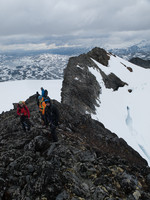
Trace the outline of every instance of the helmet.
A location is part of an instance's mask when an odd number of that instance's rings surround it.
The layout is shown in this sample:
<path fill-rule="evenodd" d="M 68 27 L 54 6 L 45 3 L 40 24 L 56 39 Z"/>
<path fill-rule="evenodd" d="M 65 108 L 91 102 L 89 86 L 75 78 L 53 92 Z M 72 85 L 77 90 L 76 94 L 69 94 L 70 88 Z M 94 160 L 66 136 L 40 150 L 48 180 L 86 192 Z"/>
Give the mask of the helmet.
<path fill-rule="evenodd" d="M 38 98 L 38 100 L 41 100 L 42 98 L 41 94 Z"/>
<path fill-rule="evenodd" d="M 19 105 L 22 105 L 23 103 L 23 101 L 19 101 Z"/>

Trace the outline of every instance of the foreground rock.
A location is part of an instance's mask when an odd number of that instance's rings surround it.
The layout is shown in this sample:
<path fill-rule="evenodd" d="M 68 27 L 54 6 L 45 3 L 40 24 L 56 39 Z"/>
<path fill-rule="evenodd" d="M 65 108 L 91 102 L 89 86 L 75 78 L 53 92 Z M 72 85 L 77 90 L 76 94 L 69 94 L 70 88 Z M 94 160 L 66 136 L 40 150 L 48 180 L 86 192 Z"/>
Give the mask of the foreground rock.
<path fill-rule="evenodd" d="M 87 115 L 82 115 L 69 106 L 53 101 L 59 108 L 61 115 L 60 125 L 57 131 L 60 142 L 52 143 L 49 133 L 49 129 L 44 128 L 41 124 L 34 95 L 26 102 L 31 112 L 31 118 L 32 128 L 30 133 L 23 133 L 15 109 L 0 115 L 0 199 L 5 200 L 19 200 L 23 199 L 28 200 L 90 200 L 107 199 L 111 200 L 122 199 L 134 200 L 142 199 L 146 200 L 150 199 L 150 170 L 145 160 L 136 152 L 130 147 L 126 143 L 123 139 L 119 139 L 116 135 L 108 130 L 100 123 L 92 119 Z"/>

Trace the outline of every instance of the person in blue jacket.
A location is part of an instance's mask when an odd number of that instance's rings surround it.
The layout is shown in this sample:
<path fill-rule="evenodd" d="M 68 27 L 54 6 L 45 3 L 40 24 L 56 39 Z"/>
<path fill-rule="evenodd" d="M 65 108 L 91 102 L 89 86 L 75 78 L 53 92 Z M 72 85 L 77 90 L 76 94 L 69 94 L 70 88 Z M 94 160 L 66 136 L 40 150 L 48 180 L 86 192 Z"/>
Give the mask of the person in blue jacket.
<path fill-rule="evenodd" d="M 48 96 L 48 92 L 45 88 L 45 91 L 43 87 L 41 87 L 41 96 L 45 99 L 49 98 Z"/>
<path fill-rule="evenodd" d="M 44 97 L 45 91 L 44 93 L 44 89 L 45 88 L 41 87 L 41 96 Z"/>

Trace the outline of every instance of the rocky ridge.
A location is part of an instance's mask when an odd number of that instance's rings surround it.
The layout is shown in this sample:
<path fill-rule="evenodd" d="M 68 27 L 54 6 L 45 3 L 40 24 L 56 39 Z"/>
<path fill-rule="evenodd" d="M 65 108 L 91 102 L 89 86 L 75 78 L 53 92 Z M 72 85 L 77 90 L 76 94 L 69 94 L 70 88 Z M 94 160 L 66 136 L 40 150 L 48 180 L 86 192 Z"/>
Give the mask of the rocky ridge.
<path fill-rule="evenodd" d="M 110 75 L 107 75 L 99 68 L 98 67 L 93 60 L 93 59 L 98 62 L 102 64 L 104 67 L 108 67 L 108 63 L 111 54 L 107 52 L 103 49 L 96 47 L 86 54 L 83 54 L 79 56 L 70 58 L 67 66 L 64 71 L 64 76 L 62 90 L 62 95 L 61 93 L 63 103 L 71 106 L 76 110 L 83 114 L 87 113 L 91 114 L 91 113 L 95 114 L 95 108 L 97 105 L 98 107 L 100 102 L 97 102 L 97 98 L 98 99 L 101 92 L 101 87 L 99 83 L 97 81 L 95 77 L 89 70 L 89 68 L 92 68 L 97 69 L 103 78 L 104 83 L 106 88 L 113 88 L 111 89 L 116 90 L 120 87 L 122 87 L 128 83 L 124 82 L 112 72 Z"/>
<path fill-rule="evenodd" d="M 60 113 L 60 124 L 57 130 L 59 142 L 53 144 L 49 133 L 49 129 L 44 128 L 41 124 L 37 106 L 34 95 L 25 101 L 31 113 L 31 119 L 32 127 L 30 132 L 24 133 L 21 128 L 18 118 L 16 114 L 16 109 L 1 114 L 0 117 L 0 199 L 5 200 L 18 200 L 23 199 L 30 200 L 76 200 L 121 199 L 150 199 L 150 169 L 147 165 L 146 161 L 126 143 L 123 139 L 119 139 L 116 135 L 105 128 L 103 124 L 91 119 L 89 115 L 82 115 L 67 105 L 53 101 L 59 109 Z"/>
<path fill-rule="evenodd" d="M 85 114 L 85 111 L 94 112 L 94 106 L 97 97 L 100 93 L 100 88 L 94 76 L 89 72 L 88 67 L 97 67 L 91 58 L 93 58 L 107 67 L 108 63 L 109 55 L 104 49 L 95 48 L 89 53 L 70 59 L 64 74 L 64 80 L 62 90 L 62 102 L 52 101 L 58 108 L 60 112 L 60 123 L 57 131 L 59 140 L 56 144 L 52 142 L 49 128 L 44 127 L 41 122 L 36 103 L 35 95 L 31 96 L 26 102 L 31 114 L 31 132 L 23 133 L 16 111 L 16 103 L 13 109 L 0 115 L 0 200 L 93 200 L 103 199 L 108 200 L 124 199 L 129 200 L 146 200 L 150 199 L 150 170 L 146 161 L 121 138 L 104 127 L 102 123 L 92 119 L 89 114 Z M 122 87 L 124 83 L 116 78 L 113 73 L 109 78 L 101 71 L 106 86 L 115 89 Z M 83 84 L 77 84 L 76 80 L 80 80 Z M 75 97 L 78 93 L 79 98 Z"/>

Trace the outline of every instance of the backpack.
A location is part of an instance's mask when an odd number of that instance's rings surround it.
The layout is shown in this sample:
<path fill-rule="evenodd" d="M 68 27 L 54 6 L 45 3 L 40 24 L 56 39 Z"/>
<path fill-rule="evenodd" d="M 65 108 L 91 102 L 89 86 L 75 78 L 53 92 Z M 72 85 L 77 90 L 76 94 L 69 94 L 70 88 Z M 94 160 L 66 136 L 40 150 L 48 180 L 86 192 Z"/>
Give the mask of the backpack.
<path fill-rule="evenodd" d="M 45 103 L 44 98 L 43 100 L 39 102 L 39 110 L 44 116 L 46 104 Z"/>
<path fill-rule="evenodd" d="M 48 91 L 46 90 L 44 90 L 44 97 L 47 97 L 48 93 Z"/>
<path fill-rule="evenodd" d="M 26 105 L 24 101 L 23 100 L 22 102 L 25 107 Z"/>

